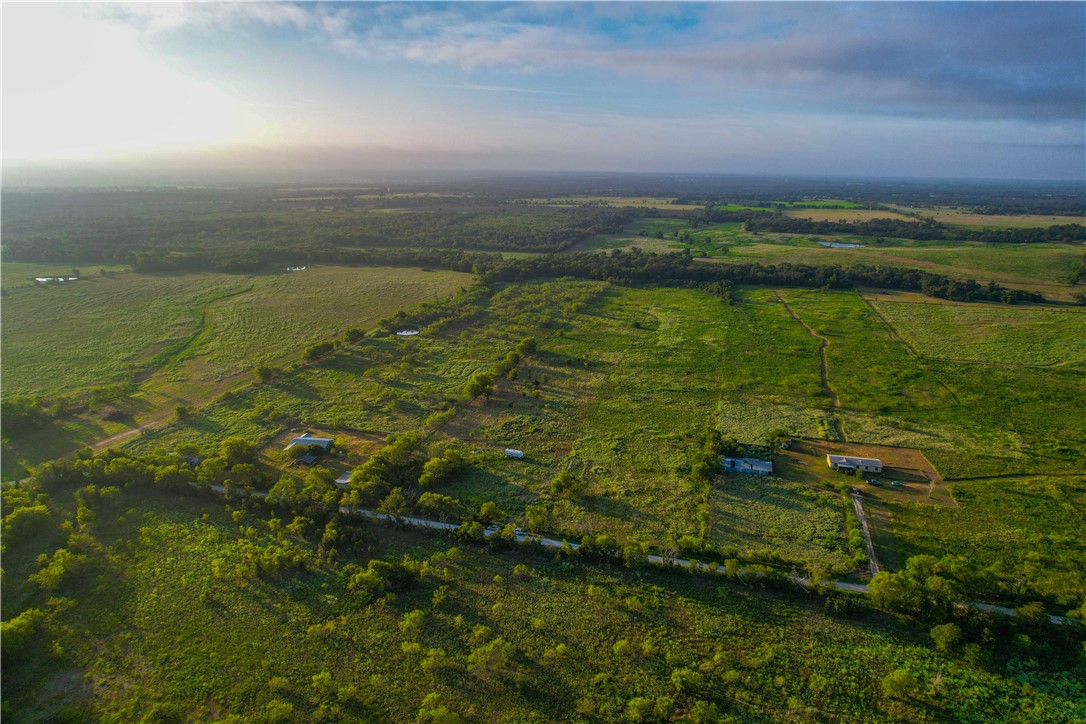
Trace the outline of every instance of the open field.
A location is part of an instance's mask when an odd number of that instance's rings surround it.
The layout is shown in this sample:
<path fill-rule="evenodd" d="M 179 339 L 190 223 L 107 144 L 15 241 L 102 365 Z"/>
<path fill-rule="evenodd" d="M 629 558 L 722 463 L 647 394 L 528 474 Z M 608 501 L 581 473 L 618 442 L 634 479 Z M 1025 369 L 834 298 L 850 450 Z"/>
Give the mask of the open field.
<path fill-rule="evenodd" d="M 1040 365 L 1078 364 L 1086 361 L 1086 311 L 1029 308 L 1025 309 L 992 304 L 946 304 L 906 303 L 892 301 L 894 297 L 884 297 L 872 303 L 875 309 L 918 354 L 927 358 L 1003 364 Z"/>
<path fill-rule="evenodd" d="M 479 400 L 441 418 L 440 433 L 467 452 L 474 451 L 470 473 L 450 483 L 447 492 L 475 507 L 491 499 L 511 518 L 521 517 L 530 506 L 543 506 L 554 531 L 577 536 L 594 531 L 661 543 L 669 536 L 700 536 L 713 548 L 774 549 L 790 557 L 823 557 L 834 566 L 848 565 L 841 543 L 841 502 L 829 503 L 809 488 L 785 480 L 724 482 L 704 496 L 688 483 L 690 460 L 706 427 L 721 421 L 724 433 L 757 444 L 741 420 L 732 428 L 717 409 L 723 399 L 756 399 L 761 395 L 798 410 L 821 404 L 816 356 L 807 367 L 794 365 L 795 351 L 815 348 L 811 340 L 778 303 L 752 302 L 729 308 L 704 293 L 679 290 L 607 290 L 592 282 L 514 286 L 490 300 L 487 313 L 467 329 L 428 332 L 410 340 L 369 339 L 320 363 L 215 404 L 191 421 L 173 423 L 133 444 L 139 449 L 189 442 L 207 447 L 224 435 L 237 434 L 256 440 L 270 440 L 283 425 L 383 434 L 419 428 L 423 419 L 441 411 L 474 373 L 484 369 L 513 342 L 516 334 L 532 333 L 541 339 L 541 350 L 513 381 L 499 381 L 486 404 Z M 553 313 L 568 305 L 567 324 L 540 327 L 533 309 L 540 305 Z M 553 495 L 550 482 L 563 471 L 578 479 L 576 495 Z M 506 446 L 526 450 L 527 461 L 506 460 L 499 451 Z M 701 507 L 708 511 L 709 521 L 701 529 L 693 514 Z M 258 411 L 274 409 L 279 417 L 269 420 Z M 771 338 L 763 329 L 766 325 L 779 331 Z"/>
<path fill-rule="evenodd" d="M 746 444 L 760 444 L 771 430 L 834 440 L 843 433 L 851 450 L 878 450 L 878 457 L 906 456 L 900 467 L 928 471 L 903 490 L 877 490 L 878 499 L 909 501 L 922 494 L 924 504 L 953 505 L 944 485 L 919 485 L 923 477 L 957 478 L 1027 472 L 1062 474 L 1081 468 L 1086 442 L 1080 412 L 1086 401 L 1086 381 L 1074 369 L 1001 367 L 918 358 L 855 292 L 780 291 L 801 318 L 827 338 L 828 380 L 842 402 L 836 411 L 820 388 L 818 342 L 792 317 L 770 289 L 741 290 L 733 307 L 697 290 L 614 288 L 589 281 L 514 285 L 483 301 L 472 318 L 407 339 L 375 336 L 328 358 L 210 405 L 189 421 L 176 421 L 131 443 L 137 451 L 190 443 L 209 448 L 225 435 L 238 435 L 277 447 L 286 431 L 316 430 L 367 442 L 346 461 L 356 465 L 386 434 L 424 429 L 436 444 L 452 444 L 470 459 L 469 469 L 442 489 L 473 508 L 493 500 L 507 520 L 524 520 L 529 511 L 552 533 L 577 537 L 596 532 L 663 545 L 670 538 L 693 536 L 716 550 L 737 550 L 755 557 L 760 549 L 844 567 L 847 558 L 839 529 L 842 503 L 819 496 L 844 480 L 824 466 L 824 456 L 782 455 L 779 476 L 761 481 L 726 475 L 705 494 L 689 481 L 690 464 L 707 425 Z M 540 351 L 518 369 L 517 380 L 496 380 L 489 399 L 450 405 L 473 374 L 487 369 L 526 333 L 540 339 Z M 551 484 L 561 473 L 572 476 L 575 491 L 555 493 Z M 526 460 L 507 460 L 500 452 L 507 446 L 526 451 Z M 886 475 L 912 481 L 907 469 Z"/>
<path fill-rule="evenodd" d="M 799 218 L 805 218 L 815 221 L 856 222 L 886 218 L 910 221 L 910 217 L 891 211 L 867 209 L 790 208 L 783 211 L 784 216 Z"/>
<path fill-rule="evenodd" d="M 114 274 L 131 270 L 127 265 L 112 265 L 96 264 L 84 267 L 53 263 L 3 262 L 0 266 L 0 286 L 5 292 L 24 287 L 43 286 L 35 281 L 35 277 L 69 276 L 74 270 L 78 270 L 82 281 L 87 281 L 96 276 Z"/>
<path fill-rule="evenodd" d="M 667 720 L 695 710 L 742 720 L 760 720 L 770 711 L 853 721 L 914 720 L 961 715 L 996 722 L 1030 718 L 1071 721 L 1086 715 L 1081 664 L 1037 657 L 1026 644 L 986 640 L 978 658 L 936 651 L 927 637 L 879 614 L 857 621 L 830 616 L 808 599 L 773 598 L 694 577 L 568 562 L 516 551 L 496 552 L 406 530 L 341 525 L 331 539 L 312 526 L 285 530 L 264 511 L 225 510 L 221 501 L 127 489 L 111 503 L 96 503 L 97 520 L 81 536 L 98 546 L 87 551 L 82 574 L 68 576 L 50 593 L 25 582 L 37 552 L 52 553 L 59 544 L 63 499 L 56 502 L 56 518 L 33 540 L 16 543 L 5 555 L 4 620 L 32 606 L 43 613 L 25 646 L 51 653 L 22 659 L 14 641 L 5 640 L 5 719 L 16 722 L 71 718 L 117 720 L 237 717 L 246 721 L 424 719 L 423 710 L 487 721 L 619 720 L 643 709 Z M 351 583 L 372 560 L 415 572 L 387 593 Z M 916 693 L 900 700 L 882 693 L 881 680 L 901 667 L 917 678 Z M 338 555 L 321 555 L 329 544 Z"/>
<path fill-rule="evenodd" d="M 18 289 L 5 296 L 3 370 L 6 396 L 27 395 L 52 397 L 80 394 L 105 385 L 121 386 L 111 396 L 118 420 L 132 426 L 160 420 L 180 405 L 196 405 L 252 379 L 256 365 L 280 365 L 299 360 L 305 346 L 339 335 L 351 328 L 371 328 L 380 319 L 419 302 L 450 293 L 467 282 L 469 276 L 452 272 L 423 272 L 416 269 L 313 267 L 303 272 L 249 276 L 218 274 L 152 275 L 131 273 L 89 277 L 67 286 L 41 286 Z M 56 435 L 56 425 L 27 435 L 27 445 L 16 439 L 6 451 L 5 471 L 10 470 L 8 460 L 26 458 L 39 462 L 38 449 L 60 454 L 68 451 L 46 441 L 51 436 L 84 446 L 104 437 L 102 425 L 93 409 L 85 422 L 66 426 L 73 435 Z M 77 431 L 88 427 L 95 434 L 80 439 Z"/>
<path fill-rule="evenodd" d="M 991 228 L 1031 228 L 1070 224 L 1086 224 L 1086 217 L 1078 216 L 1036 215 L 978 214 L 967 212 L 959 209 L 943 208 L 923 208 L 895 207 L 903 211 L 923 215 L 942 223 L 961 226 Z"/>
<path fill-rule="evenodd" d="M 571 251 L 604 251 L 619 248 L 635 248 L 660 253 L 689 248 L 697 255 L 704 254 L 707 263 L 756 262 L 764 264 L 787 263 L 822 265 L 870 264 L 922 269 L 960 279 L 969 278 L 984 282 L 993 281 L 1011 287 L 1037 291 L 1056 301 L 1071 301 L 1074 290 L 1066 281 L 1086 253 L 1081 245 L 1044 243 L 1022 244 L 1002 244 L 975 242 L 884 239 L 879 243 L 872 237 L 803 235 L 745 232 L 740 223 L 724 223 L 692 229 L 684 220 L 644 218 L 633 221 L 621 234 L 602 235 L 580 242 Z M 857 248 L 830 248 L 820 245 L 819 241 L 858 244 Z M 684 241 L 678 237 L 681 233 L 688 235 Z"/>
<path fill-rule="evenodd" d="M 573 197 L 530 198 L 515 200 L 515 204 L 540 205 L 570 207 L 588 205 L 607 207 L 623 207 L 656 208 L 679 210 L 695 210 L 703 207 L 699 204 L 675 204 L 676 198 L 672 197 L 652 197 L 592 196 L 577 196 Z"/>
<path fill-rule="evenodd" d="M 57 396 L 77 392 L 88 387 L 127 382 L 138 372 L 158 366 L 154 357 L 188 341 L 200 328 L 200 319 L 206 306 L 248 289 L 252 283 L 247 277 L 211 274 L 161 276 L 127 273 L 114 276 L 90 276 L 72 283 L 14 289 L 4 300 L 3 376 L 6 395 L 40 395 Z"/>

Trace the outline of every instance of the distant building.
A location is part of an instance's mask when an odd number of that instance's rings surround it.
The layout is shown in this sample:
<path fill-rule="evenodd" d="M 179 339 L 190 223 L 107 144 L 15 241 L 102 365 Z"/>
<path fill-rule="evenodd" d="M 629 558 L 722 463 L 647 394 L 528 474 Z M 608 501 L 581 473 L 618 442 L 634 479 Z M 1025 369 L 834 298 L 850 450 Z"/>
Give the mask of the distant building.
<path fill-rule="evenodd" d="M 504 450 L 505 457 L 509 458 L 518 459 L 523 459 L 525 456 L 524 452 L 522 451 L 510 448 Z"/>
<path fill-rule="evenodd" d="M 327 452 L 333 447 L 334 443 L 333 439 L 329 438 L 321 438 L 315 437 L 310 433 L 306 432 L 301 436 L 292 439 L 283 450 L 288 451 L 299 445 L 308 447 L 319 446 L 323 452 Z M 320 454 L 312 450 L 296 460 L 299 462 L 310 465 L 317 460 Z"/>
<path fill-rule="evenodd" d="M 723 465 L 724 472 L 737 473 L 745 473 L 766 476 L 772 474 L 773 470 L 772 462 L 753 458 L 737 458 L 725 457 Z"/>
<path fill-rule="evenodd" d="M 880 473 L 884 467 L 880 459 L 850 456 L 836 455 L 827 455 L 827 463 L 830 468 L 844 472 L 854 472 L 856 471 Z"/>

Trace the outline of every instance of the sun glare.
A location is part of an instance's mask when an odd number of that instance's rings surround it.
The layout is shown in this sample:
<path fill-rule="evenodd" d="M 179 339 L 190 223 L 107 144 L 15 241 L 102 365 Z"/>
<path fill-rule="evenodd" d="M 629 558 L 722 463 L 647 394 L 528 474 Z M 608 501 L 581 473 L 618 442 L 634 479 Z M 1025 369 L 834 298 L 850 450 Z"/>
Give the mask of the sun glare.
<path fill-rule="evenodd" d="M 91 157 L 237 140 L 242 134 L 244 124 L 241 104 L 222 89 L 183 73 L 138 45 L 130 29 L 64 12 L 65 8 L 55 6 L 44 11 L 39 5 L 32 14 L 37 33 L 4 33 L 4 69 L 3 150 L 5 158 L 25 160 Z M 5 8 L 9 29 L 16 24 L 9 15 L 27 10 L 16 5 Z"/>

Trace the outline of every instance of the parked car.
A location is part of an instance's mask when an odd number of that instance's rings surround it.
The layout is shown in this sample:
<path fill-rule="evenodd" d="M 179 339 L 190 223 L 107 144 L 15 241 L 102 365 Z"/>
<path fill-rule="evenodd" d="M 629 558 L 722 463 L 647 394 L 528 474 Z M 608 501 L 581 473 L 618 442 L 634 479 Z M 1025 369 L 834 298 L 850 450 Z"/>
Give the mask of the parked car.
<path fill-rule="evenodd" d="M 877 486 L 881 486 L 882 484 L 879 480 L 875 479 L 869 479 L 865 482 L 870 485 Z"/>
<path fill-rule="evenodd" d="M 903 483 L 899 481 L 893 481 L 889 484 L 894 487 L 904 487 L 904 483 Z"/>
<path fill-rule="evenodd" d="M 514 529 L 514 534 L 519 536 L 523 535 L 527 535 L 527 531 L 519 527 Z"/>
<path fill-rule="evenodd" d="M 493 533 L 499 532 L 502 527 L 496 524 L 491 524 L 484 529 L 488 532 Z"/>

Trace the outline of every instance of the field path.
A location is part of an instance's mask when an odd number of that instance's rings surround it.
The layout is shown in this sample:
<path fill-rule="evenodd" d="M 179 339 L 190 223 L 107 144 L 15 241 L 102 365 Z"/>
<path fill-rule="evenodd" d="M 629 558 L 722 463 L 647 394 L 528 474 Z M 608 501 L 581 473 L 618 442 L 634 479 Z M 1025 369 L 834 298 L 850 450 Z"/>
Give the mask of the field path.
<path fill-rule="evenodd" d="M 857 492 L 852 492 L 851 497 L 855 512 L 860 522 L 865 542 L 869 563 L 870 573 L 872 577 L 879 573 L 880 567 L 876 556 L 874 544 L 869 524 L 863 508 L 860 494 Z"/>
<path fill-rule="evenodd" d="M 162 424 L 168 420 L 169 416 L 164 416 L 147 422 L 133 428 L 129 429 L 93 444 L 90 448 L 97 450 L 108 446 L 112 444 L 136 435 L 144 431 Z"/>
<path fill-rule="evenodd" d="M 774 289 L 774 293 L 792 317 L 798 322 L 814 337 L 821 341 L 819 350 L 820 362 L 820 369 L 821 385 L 825 393 L 831 398 L 834 408 L 841 408 L 840 402 L 838 397 L 828 384 L 828 374 L 826 353 L 825 351 L 829 344 L 829 340 L 825 337 L 818 334 L 798 316 L 782 295 L 780 290 Z"/>

